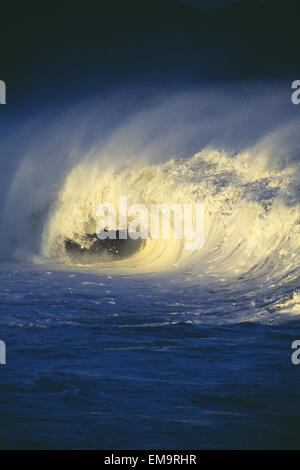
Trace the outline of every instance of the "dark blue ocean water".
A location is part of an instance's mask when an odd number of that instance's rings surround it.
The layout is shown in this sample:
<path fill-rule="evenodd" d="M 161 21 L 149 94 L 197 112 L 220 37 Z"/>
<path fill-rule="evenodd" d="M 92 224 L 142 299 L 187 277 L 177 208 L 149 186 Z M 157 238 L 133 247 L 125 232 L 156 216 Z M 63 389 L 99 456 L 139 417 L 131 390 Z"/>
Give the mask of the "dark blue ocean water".
<path fill-rule="evenodd" d="M 291 363 L 291 342 L 300 337 L 300 323 L 296 316 L 277 321 L 259 321 L 250 314 L 239 315 L 243 300 L 231 290 L 216 292 L 161 276 L 106 276 L 91 272 L 65 271 L 13 264 L 2 266 L 0 273 L 1 307 L 0 314 L 0 338 L 7 343 L 7 365 L 0 365 L 0 448 L 45 449 L 175 449 L 183 448 L 198 449 L 299 448 L 300 405 L 299 400 L 300 368 Z"/>

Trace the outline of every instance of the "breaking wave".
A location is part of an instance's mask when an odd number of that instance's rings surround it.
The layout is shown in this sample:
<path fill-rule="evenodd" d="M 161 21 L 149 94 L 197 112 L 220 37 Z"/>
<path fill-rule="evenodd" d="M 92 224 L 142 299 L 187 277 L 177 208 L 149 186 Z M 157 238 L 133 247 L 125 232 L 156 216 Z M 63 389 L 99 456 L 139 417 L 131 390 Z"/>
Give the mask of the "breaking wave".
<path fill-rule="evenodd" d="M 207 116 L 208 101 L 203 102 L 204 93 L 192 94 L 174 97 L 154 106 L 133 112 L 114 128 L 99 118 L 95 127 L 95 114 L 92 120 L 86 116 L 91 112 L 91 104 L 85 105 L 84 126 L 75 125 L 69 115 L 42 135 L 20 162 L 10 189 L 3 214 L 3 226 L 9 235 L 5 250 L 21 261 L 49 262 L 76 266 L 80 269 L 93 268 L 102 273 L 132 274 L 141 273 L 173 273 L 192 283 L 204 285 L 208 282 L 224 286 L 234 284 L 239 291 L 253 292 L 263 285 L 263 291 L 285 289 L 279 297 L 274 298 L 272 308 L 299 314 L 299 244 L 300 222 L 299 187 L 299 165 L 297 135 L 298 122 L 290 116 L 283 123 L 273 122 L 262 129 L 252 106 L 245 120 L 238 111 L 241 97 L 228 98 L 222 92 L 219 96 L 227 114 Z M 96 211 L 100 203 L 110 203 L 117 207 L 119 197 L 126 195 L 130 204 L 141 203 L 148 207 L 152 204 L 178 204 L 203 203 L 205 208 L 204 247 L 197 251 L 185 251 L 185 240 L 129 240 L 100 246 L 95 236 L 97 221 Z M 273 113 L 274 101 L 267 97 L 266 113 Z M 54 134 L 59 137 L 52 149 L 50 144 Z M 39 153 L 45 150 L 45 141 L 49 146 L 43 159 Z M 216 101 L 215 93 L 210 95 L 210 100 Z M 193 110 L 198 101 L 197 113 Z M 20 221 L 17 228 L 15 218 Z"/>

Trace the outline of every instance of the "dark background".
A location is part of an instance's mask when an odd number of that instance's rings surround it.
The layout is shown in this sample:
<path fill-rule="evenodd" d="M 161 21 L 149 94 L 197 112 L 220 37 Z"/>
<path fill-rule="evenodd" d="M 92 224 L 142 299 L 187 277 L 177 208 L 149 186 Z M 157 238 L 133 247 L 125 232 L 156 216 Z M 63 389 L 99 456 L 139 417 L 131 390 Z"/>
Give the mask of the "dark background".
<path fill-rule="evenodd" d="M 122 0 L 73 2 L 69 0 L 57 2 L 16 2 L 12 5 L 7 2 L 1 4 L 1 16 L 0 41 L 1 47 L 0 78 L 7 83 L 7 102 L 10 106 L 5 111 L 5 118 L 11 113 L 26 114 L 30 111 L 45 109 L 57 102 L 73 102 L 87 95 L 121 86 L 142 84 L 148 86 L 175 88 L 207 82 L 229 82 L 256 79 L 285 79 L 289 82 L 300 77 L 299 55 L 300 45 L 299 21 L 300 2 L 295 0 L 241 0 L 215 8 L 219 1 L 183 0 Z M 3 117 L 4 110 L 2 105 L 0 117 Z"/>

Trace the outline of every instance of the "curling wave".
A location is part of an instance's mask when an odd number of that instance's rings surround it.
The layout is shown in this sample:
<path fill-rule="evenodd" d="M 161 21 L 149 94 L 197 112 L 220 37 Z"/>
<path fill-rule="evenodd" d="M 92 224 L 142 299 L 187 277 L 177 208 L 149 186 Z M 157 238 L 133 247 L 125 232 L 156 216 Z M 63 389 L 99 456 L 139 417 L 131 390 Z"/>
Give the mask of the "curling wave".
<path fill-rule="evenodd" d="M 262 287 L 264 293 L 284 289 L 283 293 L 273 299 L 272 308 L 299 314 L 299 244 L 300 222 L 299 185 L 299 161 L 297 142 L 298 123 L 293 120 L 277 127 L 275 131 L 256 132 L 250 145 L 246 136 L 244 143 L 225 145 L 215 139 L 208 145 L 202 135 L 199 141 L 199 151 L 188 157 L 186 142 L 196 142 L 195 136 L 203 124 L 201 120 L 195 126 L 195 115 L 188 118 L 189 126 L 177 121 L 171 125 L 166 120 L 166 114 L 177 109 L 173 102 L 186 105 L 185 117 L 195 99 L 194 95 L 162 104 L 156 108 L 138 113 L 116 131 L 99 141 L 92 139 L 88 146 L 67 147 L 61 158 L 47 159 L 47 163 L 37 164 L 37 156 L 23 159 L 10 188 L 4 219 L 7 228 L 13 211 L 22 206 L 22 233 L 14 231 L 13 252 L 15 259 L 39 262 L 57 262 L 64 266 L 91 267 L 102 273 L 134 274 L 139 273 L 173 273 L 195 285 L 216 284 L 251 295 Z M 200 251 L 185 251 L 185 240 L 170 239 L 120 240 L 103 242 L 96 238 L 97 208 L 101 203 L 109 203 L 117 207 L 119 197 L 126 195 L 130 204 L 181 204 L 202 203 L 205 209 L 204 246 Z M 26 205 L 22 204 L 24 182 L 30 182 L 31 194 L 27 195 Z M 233 112 L 235 118 L 230 120 L 230 126 L 239 126 L 240 116 Z M 183 137 L 178 141 L 179 129 Z M 174 147 L 181 147 L 176 153 Z"/>
<path fill-rule="evenodd" d="M 205 245 L 200 251 L 185 252 L 183 240 L 165 240 L 146 240 L 122 258 L 116 260 L 115 253 L 90 257 L 90 263 L 96 263 L 102 268 L 128 272 L 132 270 L 142 272 L 189 268 L 196 272 L 211 273 L 218 275 L 230 274 L 236 276 L 264 268 L 269 276 L 288 273 L 299 265 L 299 239 L 300 217 L 295 170 L 291 167 L 282 169 L 271 167 L 266 159 L 248 152 L 234 156 L 227 153 L 211 149 L 205 149 L 192 157 L 176 161 L 172 160 L 160 165 L 147 166 L 143 168 L 112 166 L 103 169 L 101 161 L 85 161 L 76 166 L 67 177 L 51 212 L 42 236 L 41 255 L 47 259 L 56 259 L 66 263 L 72 262 L 72 256 L 66 246 L 66 240 L 71 240 L 83 250 L 95 245 L 87 238 L 87 234 L 95 233 L 97 222 L 96 212 L 99 204 L 110 203 L 117 207 L 119 196 L 127 195 L 129 203 L 143 203 L 149 208 L 150 204 L 203 203 L 205 208 Z"/>

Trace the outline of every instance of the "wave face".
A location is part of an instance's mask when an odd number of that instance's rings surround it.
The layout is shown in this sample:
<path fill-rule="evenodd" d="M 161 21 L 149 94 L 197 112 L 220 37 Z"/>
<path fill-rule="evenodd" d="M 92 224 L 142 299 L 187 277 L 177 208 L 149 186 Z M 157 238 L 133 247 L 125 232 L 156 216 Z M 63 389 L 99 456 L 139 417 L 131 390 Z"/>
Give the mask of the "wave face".
<path fill-rule="evenodd" d="M 33 261 L 39 263 L 57 263 L 63 266 L 75 265 L 80 269 L 92 268 L 100 273 L 165 275 L 177 282 L 207 289 L 208 295 L 218 296 L 230 292 L 243 297 L 243 304 L 239 311 L 241 319 L 266 318 L 273 322 L 279 313 L 300 314 L 299 273 L 299 244 L 300 222 L 299 187 L 299 163 L 297 143 L 297 120 L 292 116 L 284 116 L 283 123 L 265 116 L 274 116 L 283 103 L 271 94 L 263 99 L 258 89 L 259 110 L 255 112 L 257 100 L 248 97 L 248 113 L 239 111 L 245 96 L 214 91 L 198 92 L 168 98 L 144 109 L 131 109 L 123 123 L 119 119 L 116 129 L 103 116 L 112 116 L 111 122 L 116 122 L 116 111 L 122 107 L 119 103 L 113 110 L 106 104 L 107 113 L 94 114 L 99 103 L 85 103 L 81 110 L 81 125 L 74 118 L 74 110 L 45 131 L 45 125 L 39 142 L 31 143 L 16 172 L 3 213 L 3 222 L 8 236 L 5 250 L 21 261 Z M 178 204 L 203 203 L 205 210 L 205 239 L 203 248 L 198 251 L 184 251 L 185 240 L 148 239 L 135 244 L 128 240 L 123 246 L 122 256 L 116 256 L 116 250 L 94 250 L 90 234 L 96 233 L 97 218 L 96 211 L 100 203 L 110 203 L 117 207 L 119 197 L 126 195 L 129 204 L 142 203 L 149 208 L 151 204 Z M 224 111 L 209 115 L 206 109 L 221 102 Z M 15 218 L 19 219 L 19 229 L 16 228 Z M 53 149 L 51 145 L 54 134 L 56 138 Z"/>

